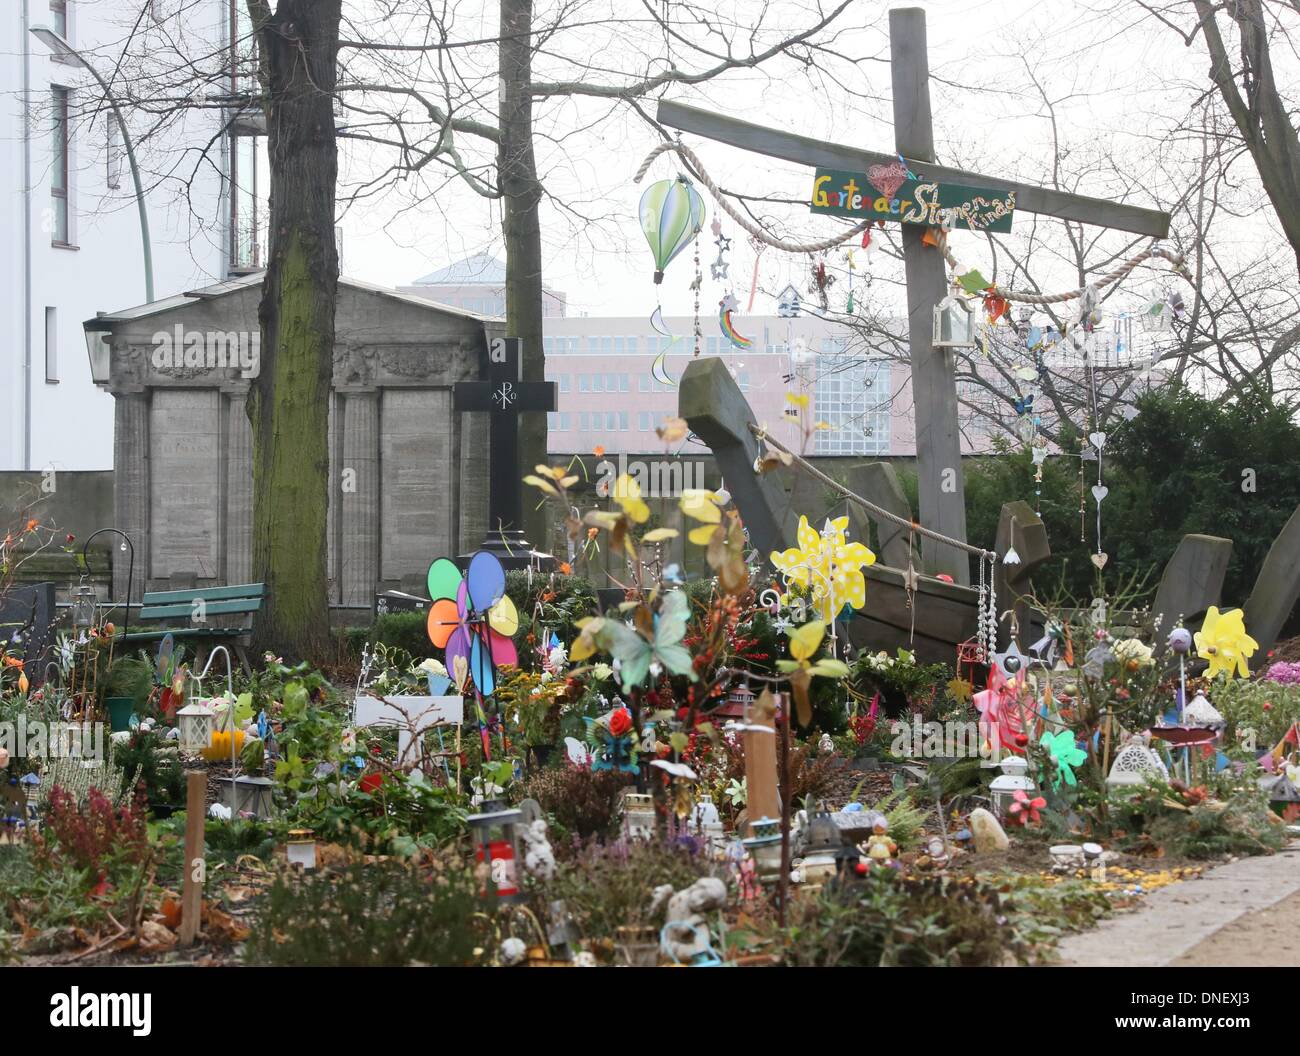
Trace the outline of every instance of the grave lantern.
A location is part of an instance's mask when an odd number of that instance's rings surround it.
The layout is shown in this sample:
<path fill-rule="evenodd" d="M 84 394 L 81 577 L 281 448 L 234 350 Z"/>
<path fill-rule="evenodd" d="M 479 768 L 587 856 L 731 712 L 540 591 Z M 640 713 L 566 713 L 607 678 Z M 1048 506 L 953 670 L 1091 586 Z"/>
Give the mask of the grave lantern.
<path fill-rule="evenodd" d="M 97 606 L 97 598 L 94 588 L 83 580 L 72 594 L 72 614 L 74 627 L 87 628 L 94 626 Z"/>
<path fill-rule="evenodd" d="M 972 347 L 975 343 L 974 338 L 974 314 L 964 299 L 950 294 L 933 307 L 933 346 L 940 348 Z"/>
<path fill-rule="evenodd" d="M 233 796 L 222 796 L 235 804 L 235 818 L 248 813 L 260 820 L 269 820 L 273 815 L 273 795 L 274 783 L 271 779 L 260 776 L 253 777 L 242 776 L 222 779 L 221 784 L 226 787 L 233 781 Z"/>
<path fill-rule="evenodd" d="M 754 859 L 756 870 L 761 878 L 771 878 L 780 872 L 782 852 L 781 846 L 780 819 L 763 817 L 750 822 L 753 835 L 742 840 L 742 844 Z"/>
<path fill-rule="evenodd" d="M 994 813 L 1000 819 L 1005 819 L 1014 800 L 1016 791 L 1020 790 L 1029 795 L 1035 790 L 1034 782 L 1027 776 L 1028 764 L 1024 758 L 1010 753 L 1000 764 L 1002 773 L 990 783 L 990 791 Z"/>
<path fill-rule="evenodd" d="M 180 734 L 180 746 L 182 750 L 192 752 L 202 751 L 210 746 L 214 727 L 214 714 L 210 707 L 197 701 L 189 704 L 177 711 Z"/>
<path fill-rule="evenodd" d="M 523 817 L 521 810 L 510 808 L 501 800 L 487 800 L 481 806 L 482 812 L 467 818 L 476 847 L 476 861 L 489 863 L 491 892 L 498 901 L 515 902 L 522 897 L 517 879 L 518 851 L 518 829 Z"/>
<path fill-rule="evenodd" d="M 305 871 L 314 870 L 317 866 L 317 850 L 312 829 L 295 829 L 289 831 L 286 847 L 287 858 L 290 866 L 299 866 Z"/>
<path fill-rule="evenodd" d="M 628 837 L 632 839 L 653 839 L 656 827 L 656 815 L 652 795 L 628 792 L 624 795 L 622 813 Z"/>

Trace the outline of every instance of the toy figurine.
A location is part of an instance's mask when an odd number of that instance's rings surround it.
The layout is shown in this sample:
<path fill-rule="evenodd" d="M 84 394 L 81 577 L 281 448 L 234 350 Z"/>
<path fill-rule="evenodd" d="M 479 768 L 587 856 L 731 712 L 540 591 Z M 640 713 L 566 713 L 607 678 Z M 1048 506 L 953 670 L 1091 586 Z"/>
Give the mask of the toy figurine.
<path fill-rule="evenodd" d="M 897 844 L 887 835 L 888 829 L 887 819 L 880 817 L 873 823 L 873 833 L 866 841 L 866 856 L 874 866 L 895 866 L 894 858 L 898 851 Z"/>

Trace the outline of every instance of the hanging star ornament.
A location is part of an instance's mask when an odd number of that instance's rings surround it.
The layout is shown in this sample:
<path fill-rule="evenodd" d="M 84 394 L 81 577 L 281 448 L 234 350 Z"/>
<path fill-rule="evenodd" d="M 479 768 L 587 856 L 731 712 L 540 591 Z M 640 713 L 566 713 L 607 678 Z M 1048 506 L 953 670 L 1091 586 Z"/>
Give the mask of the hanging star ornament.
<path fill-rule="evenodd" d="M 995 665 L 1007 679 L 1013 679 L 1024 673 L 1028 665 L 1028 658 L 1020 649 L 1017 642 L 1012 640 L 1005 651 L 998 653 L 993 653 L 992 658 Z"/>

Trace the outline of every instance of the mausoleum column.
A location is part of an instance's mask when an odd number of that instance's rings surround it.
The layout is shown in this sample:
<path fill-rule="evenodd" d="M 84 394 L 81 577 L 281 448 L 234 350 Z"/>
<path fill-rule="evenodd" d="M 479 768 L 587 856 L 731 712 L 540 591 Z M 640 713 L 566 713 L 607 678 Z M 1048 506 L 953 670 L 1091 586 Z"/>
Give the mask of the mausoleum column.
<path fill-rule="evenodd" d="M 131 601 L 140 601 L 150 566 L 149 542 L 150 434 L 148 393 L 144 391 L 124 392 L 113 392 L 115 403 L 114 443 L 114 487 L 115 525 L 129 536 L 134 547 L 134 581 L 131 585 Z M 129 559 L 118 551 L 113 558 L 113 600 L 125 598 L 128 590 Z"/>
<path fill-rule="evenodd" d="M 233 585 L 252 581 L 252 448 L 251 425 L 247 416 L 247 388 L 229 392 L 226 409 L 228 445 L 227 453 L 226 564 L 226 582 Z"/>
<path fill-rule="evenodd" d="M 342 454 L 336 480 L 331 481 L 330 494 L 337 499 L 339 534 L 339 575 L 343 606 L 371 606 L 378 580 L 380 545 L 380 460 L 379 391 L 369 390 L 340 392 L 342 403 Z"/>

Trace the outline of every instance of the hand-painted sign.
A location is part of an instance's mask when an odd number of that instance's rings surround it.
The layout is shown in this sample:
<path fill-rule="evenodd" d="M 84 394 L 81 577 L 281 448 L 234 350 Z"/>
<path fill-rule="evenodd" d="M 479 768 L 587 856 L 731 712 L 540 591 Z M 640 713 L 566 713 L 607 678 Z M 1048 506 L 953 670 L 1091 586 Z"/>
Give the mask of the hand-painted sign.
<path fill-rule="evenodd" d="M 1011 230 L 1016 193 L 906 178 L 903 165 L 897 165 L 897 172 L 893 166 L 873 166 L 871 173 L 855 173 L 839 170 L 817 169 L 810 206 L 812 212 L 862 219 L 881 220 L 929 226 L 960 227 L 978 231 L 1006 232 Z"/>

